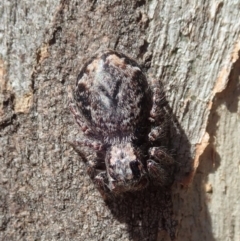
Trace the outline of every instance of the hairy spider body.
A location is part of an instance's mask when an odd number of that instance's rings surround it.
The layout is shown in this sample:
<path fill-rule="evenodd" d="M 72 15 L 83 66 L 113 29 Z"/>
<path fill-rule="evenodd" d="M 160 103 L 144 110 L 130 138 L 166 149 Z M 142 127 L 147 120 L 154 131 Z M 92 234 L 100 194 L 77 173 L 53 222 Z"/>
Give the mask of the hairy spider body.
<path fill-rule="evenodd" d="M 78 146 L 87 146 L 96 151 L 99 158 L 93 161 L 89 162 L 89 174 L 94 180 L 101 192 L 118 194 L 123 192 L 139 190 L 147 186 L 150 179 L 156 180 L 160 185 L 165 185 L 170 184 L 174 165 L 173 159 L 164 152 L 161 148 L 154 145 L 162 135 L 164 123 L 163 114 L 160 107 L 163 93 L 160 85 L 156 82 L 149 83 L 139 65 L 132 59 L 121 53 L 112 50 L 108 50 L 97 54 L 88 61 L 83 67 L 78 76 L 75 88 L 73 92 L 73 98 L 70 102 L 70 109 L 83 133 L 83 138 L 76 140 L 74 144 Z"/>

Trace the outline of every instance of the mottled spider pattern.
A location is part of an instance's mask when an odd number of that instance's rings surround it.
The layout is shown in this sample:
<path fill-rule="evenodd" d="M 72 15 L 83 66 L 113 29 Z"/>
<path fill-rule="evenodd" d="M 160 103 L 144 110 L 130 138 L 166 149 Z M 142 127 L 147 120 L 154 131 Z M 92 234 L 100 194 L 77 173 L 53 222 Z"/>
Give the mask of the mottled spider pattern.
<path fill-rule="evenodd" d="M 162 148 L 158 146 L 159 140 L 163 136 L 165 121 L 164 113 L 161 108 L 163 95 L 163 90 L 160 84 L 156 81 L 148 82 L 140 66 L 132 59 L 121 53 L 111 50 L 107 50 L 99 53 L 94 56 L 84 65 L 77 78 L 76 86 L 73 91 L 73 97 L 70 101 L 70 109 L 83 134 L 81 139 L 74 140 L 74 145 L 79 147 L 86 146 L 96 152 L 96 159 L 88 161 L 88 173 L 94 180 L 101 193 L 108 193 L 119 194 L 128 191 L 133 191 L 145 188 L 151 180 L 162 186 L 171 185 L 174 167 L 174 161 Z"/>

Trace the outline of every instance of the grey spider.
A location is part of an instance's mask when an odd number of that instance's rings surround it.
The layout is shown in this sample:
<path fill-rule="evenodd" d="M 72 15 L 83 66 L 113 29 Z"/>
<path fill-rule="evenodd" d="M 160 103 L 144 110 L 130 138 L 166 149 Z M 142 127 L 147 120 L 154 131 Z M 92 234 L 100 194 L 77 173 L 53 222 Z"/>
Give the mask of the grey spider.
<path fill-rule="evenodd" d="M 88 147 L 96 152 L 96 158 L 93 160 L 88 160 L 88 172 L 103 195 L 111 193 L 117 194 L 129 191 L 139 190 L 147 186 L 150 179 L 162 186 L 170 185 L 173 179 L 174 161 L 158 144 L 164 132 L 165 118 L 162 107 L 163 90 L 160 84 L 156 80 L 149 83 L 139 65 L 132 59 L 121 53 L 111 50 L 106 50 L 97 54 L 87 61 L 78 75 L 76 85 L 73 91 L 73 97 L 70 101 L 70 109 L 83 134 L 81 139 L 77 139 L 73 144 L 78 147 L 84 146 Z"/>

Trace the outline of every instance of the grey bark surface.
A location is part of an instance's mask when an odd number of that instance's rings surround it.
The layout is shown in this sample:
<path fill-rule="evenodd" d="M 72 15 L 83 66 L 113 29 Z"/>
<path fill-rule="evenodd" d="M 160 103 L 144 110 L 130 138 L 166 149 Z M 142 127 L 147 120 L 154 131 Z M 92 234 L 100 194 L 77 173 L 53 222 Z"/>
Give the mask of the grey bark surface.
<path fill-rule="evenodd" d="M 239 58 L 240 42 L 240 1 L 192 1 L 192 3 L 179 1 L 116 1 L 65 0 L 61 1 L 40 0 L 33 2 L 28 0 L 16 1 L 0 1 L 0 174 L 0 240 L 169 240 L 167 233 L 158 231 L 159 220 L 163 218 L 160 207 L 164 201 L 159 190 L 151 188 L 137 194 L 132 194 L 115 202 L 105 203 L 101 196 L 86 173 L 86 167 L 81 158 L 69 145 L 69 140 L 80 134 L 68 108 L 68 98 L 69 86 L 73 86 L 82 64 L 99 49 L 110 48 L 126 53 L 145 66 L 147 77 L 158 79 L 163 82 L 174 124 L 169 135 L 170 144 L 174 157 L 181 167 L 171 191 L 173 202 L 173 216 L 178 222 L 176 240 L 182 241 L 191 240 L 240 240 L 240 223 L 239 184 L 240 178 L 239 129 L 240 62 Z"/>

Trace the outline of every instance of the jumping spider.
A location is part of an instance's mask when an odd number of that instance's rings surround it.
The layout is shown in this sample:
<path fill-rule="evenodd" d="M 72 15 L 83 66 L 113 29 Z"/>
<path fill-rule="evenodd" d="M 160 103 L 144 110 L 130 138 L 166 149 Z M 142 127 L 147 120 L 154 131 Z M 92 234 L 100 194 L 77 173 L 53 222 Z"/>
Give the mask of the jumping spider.
<path fill-rule="evenodd" d="M 109 193 L 118 194 L 123 192 L 139 190 L 147 186 L 150 179 L 162 186 L 170 185 L 173 179 L 174 161 L 162 148 L 158 146 L 158 141 L 162 137 L 166 120 L 161 107 L 162 104 L 163 92 L 161 85 L 156 81 L 148 82 L 139 65 L 132 59 L 121 53 L 112 50 L 108 50 L 97 54 L 86 63 L 80 72 L 78 76 L 72 99 L 70 102 L 70 109 L 83 133 L 83 139 L 74 140 L 74 145 L 78 146 L 87 146 L 96 152 L 97 158 L 88 162 L 88 172 L 102 193 Z"/>

